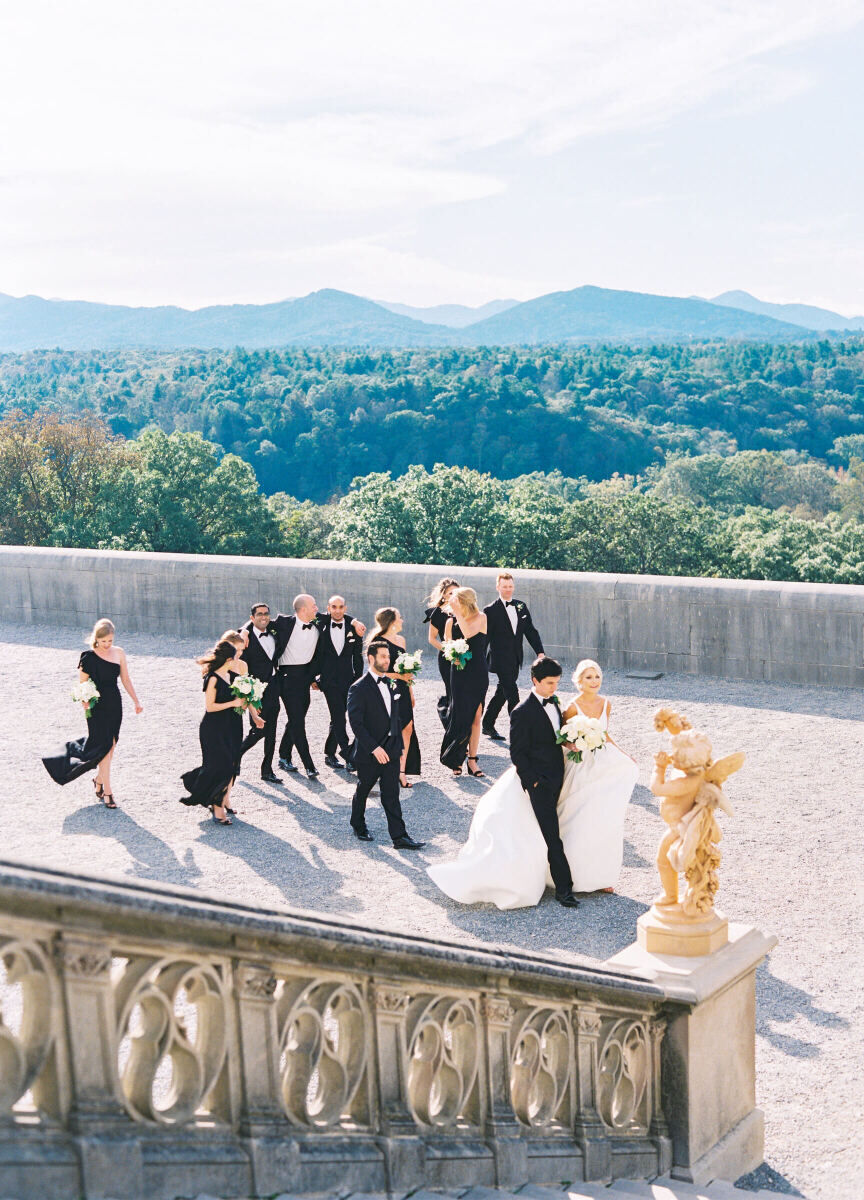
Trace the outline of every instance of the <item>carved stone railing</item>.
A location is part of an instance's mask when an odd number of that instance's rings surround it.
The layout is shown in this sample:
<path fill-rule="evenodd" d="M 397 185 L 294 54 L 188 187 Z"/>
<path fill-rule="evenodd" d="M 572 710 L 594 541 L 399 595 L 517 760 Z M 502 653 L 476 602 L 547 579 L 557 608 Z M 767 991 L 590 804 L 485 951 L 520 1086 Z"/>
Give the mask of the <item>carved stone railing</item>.
<path fill-rule="evenodd" d="M 0 864 L 0 1000 L 0 1195 L 126 1198 L 319 1192 L 338 1188 L 362 1191 L 648 1176 L 671 1167 L 671 1143 L 661 1105 L 661 1052 L 667 1015 L 679 1003 L 650 981 L 539 957 L 437 943 L 296 913 L 260 911 L 195 896 Z"/>

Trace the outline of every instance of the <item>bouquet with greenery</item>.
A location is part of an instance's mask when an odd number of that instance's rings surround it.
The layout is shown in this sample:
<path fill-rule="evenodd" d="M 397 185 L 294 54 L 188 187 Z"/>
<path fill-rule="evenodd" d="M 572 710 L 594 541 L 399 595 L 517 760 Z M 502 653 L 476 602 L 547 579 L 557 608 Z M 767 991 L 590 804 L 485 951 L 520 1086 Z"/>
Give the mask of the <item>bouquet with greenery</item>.
<path fill-rule="evenodd" d="M 400 674 L 408 674 L 415 677 L 420 671 L 422 666 L 422 649 L 412 653 L 404 651 L 398 655 L 393 667 L 393 672 Z"/>
<path fill-rule="evenodd" d="M 577 713 L 561 725 L 556 739 L 559 744 L 570 743 L 576 748 L 567 751 L 567 758 L 577 763 L 581 762 L 585 753 L 593 753 L 605 746 L 607 739 L 607 735 L 601 720 L 588 717 L 581 713 Z"/>
<path fill-rule="evenodd" d="M 85 715 L 88 719 L 92 714 L 93 709 L 100 697 L 100 693 L 95 684 L 90 678 L 84 681 L 76 683 L 71 690 L 71 696 L 73 701 L 86 704 Z"/>
<path fill-rule="evenodd" d="M 473 657 L 467 640 L 463 638 L 447 641 L 445 640 L 443 644 L 443 653 L 445 658 L 458 670 L 464 669 L 465 665 Z"/>
<path fill-rule="evenodd" d="M 260 713 L 264 691 L 266 690 L 266 684 L 252 675 L 237 675 L 231 684 L 231 690 L 234 695 L 246 701 L 245 708 L 252 708 Z"/>

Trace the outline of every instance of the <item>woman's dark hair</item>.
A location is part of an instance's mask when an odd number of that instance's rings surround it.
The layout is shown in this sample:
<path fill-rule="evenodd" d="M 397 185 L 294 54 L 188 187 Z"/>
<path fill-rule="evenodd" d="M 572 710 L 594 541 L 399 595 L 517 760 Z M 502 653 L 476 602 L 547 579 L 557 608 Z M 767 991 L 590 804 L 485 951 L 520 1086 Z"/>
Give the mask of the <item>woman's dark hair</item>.
<path fill-rule="evenodd" d="M 237 656 L 238 649 L 243 647 L 243 638 L 234 631 L 226 631 L 216 644 L 205 654 L 197 658 L 196 662 L 201 666 L 203 676 L 219 670 L 229 661 Z"/>
<path fill-rule="evenodd" d="M 439 608 L 447 591 L 452 587 L 458 587 L 460 586 L 457 580 L 449 578 L 442 578 L 435 586 L 429 595 L 426 599 L 426 603 L 433 608 Z"/>
<path fill-rule="evenodd" d="M 390 606 L 386 606 L 378 609 L 374 615 L 374 620 L 375 624 L 367 639 L 367 651 L 372 642 L 386 637 L 388 631 L 397 618 L 398 609 Z"/>
<path fill-rule="evenodd" d="M 561 665 L 555 660 L 549 657 L 535 659 L 530 668 L 531 678 L 538 681 L 552 677 L 560 677 L 563 673 Z"/>

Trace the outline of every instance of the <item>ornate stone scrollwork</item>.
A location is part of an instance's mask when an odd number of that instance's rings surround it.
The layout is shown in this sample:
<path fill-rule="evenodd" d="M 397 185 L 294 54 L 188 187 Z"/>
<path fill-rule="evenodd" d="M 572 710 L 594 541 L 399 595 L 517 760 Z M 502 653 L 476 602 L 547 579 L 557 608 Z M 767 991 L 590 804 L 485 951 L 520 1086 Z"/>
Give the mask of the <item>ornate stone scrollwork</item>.
<path fill-rule="evenodd" d="M 360 991 L 352 984 L 335 980 L 287 987 L 280 1001 L 280 1065 L 282 1100 L 287 1116 L 297 1124 L 317 1128 L 331 1127 L 346 1121 L 363 1124 L 367 1116 L 358 1091 L 367 1068 L 368 1019 L 367 1008 Z"/>
<path fill-rule="evenodd" d="M 535 1128 L 566 1124 L 568 1120 L 567 1103 L 573 1064 L 573 1048 L 569 1013 L 563 1009 L 539 1007 L 525 1010 L 518 1020 L 512 1036 L 510 1075 L 511 1104 L 520 1124 Z"/>
<path fill-rule="evenodd" d="M 213 1094 L 225 1068 L 227 1036 L 226 1026 L 227 1010 L 220 972 L 208 965 L 187 961 L 131 959 L 117 985 L 118 1026 L 117 1031 L 119 1081 L 127 1109 L 135 1119 L 171 1126 L 190 1122 L 201 1109 L 212 1113 L 216 1106 Z"/>
<path fill-rule="evenodd" d="M 414 1119 L 421 1125 L 438 1128 L 452 1127 L 460 1123 L 475 1125 L 479 1123 L 479 1099 L 477 1093 L 477 1078 L 480 1054 L 480 1042 L 476 1011 L 472 1000 L 448 996 L 422 999 L 414 1003 L 408 1022 L 407 1102 Z"/>
<path fill-rule="evenodd" d="M 0 944 L 0 959 L 5 977 L 0 995 L 0 1117 L 8 1116 L 37 1080 L 46 1064 L 53 1045 L 51 1012 L 57 997 L 56 983 L 49 959 L 39 944 L 28 941 L 10 940 Z"/>
<path fill-rule="evenodd" d="M 622 1019 L 614 1022 L 607 1032 L 598 1060 L 597 1107 L 603 1121 L 611 1129 L 618 1132 L 646 1132 L 650 1122 L 650 1091 L 649 1086 L 652 1058 L 646 1027 L 640 1020 Z"/>

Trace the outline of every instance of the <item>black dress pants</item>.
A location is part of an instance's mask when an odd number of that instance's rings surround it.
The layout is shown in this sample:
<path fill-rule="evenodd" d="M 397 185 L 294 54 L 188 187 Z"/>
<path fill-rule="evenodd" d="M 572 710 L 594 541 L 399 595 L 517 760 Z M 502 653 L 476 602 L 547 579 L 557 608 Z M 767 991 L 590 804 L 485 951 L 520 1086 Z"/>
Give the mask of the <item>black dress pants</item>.
<path fill-rule="evenodd" d="M 329 729 L 324 748 L 325 755 L 334 756 L 339 750 L 344 757 L 347 753 L 350 740 L 347 732 L 346 721 L 348 687 L 337 684 L 331 684 L 321 688 L 328 706 L 330 721 Z"/>
<path fill-rule="evenodd" d="M 518 675 L 510 676 L 499 676 L 497 686 L 492 698 L 487 704 L 482 723 L 488 728 L 492 729 L 505 703 L 510 714 L 519 702 Z"/>
<path fill-rule="evenodd" d="M 281 699 L 286 713 L 287 723 L 279 747 L 279 758 L 290 760 L 295 745 L 306 770 L 315 769 L 309 748 L 305 722 L 311 699 L 310 689 L 311 683 L 310 667 L 306 665 L 279 668 L 278 676 Z"/>
<path fill-rule="evenodd" d="M 250 728 L 241 745 L 241 757 L 262 739 L 264 740 L 264 753 L 261 765 L 261 771 L 272 771 L 279 711 L 279 692 L 278 679 L 275 675 L 269 682 L 262 698 L 261 716 L 265 722 L 264 729 L 259 729 L 253 724 L 250 716 Z"/>
<path fill-rule="evenodd" d="M 541 782 L 527 791 L 536 818 L 547 847 L 548 861 L 556 892 L 563 893 L 572 891 L 572 876 L 561 839 L 557 811 L 560 789 Z"/>
<path fill-rule="evenodd" d="M 367 799 L 372 788 L 376 782 L 380 782 L 380 797 L 387 821 L 389 835 L 394 842 L 399 838 L 408 834 L 404 823 L 399 796 L 399 758 L 397 753 L 385 764 L 380 764 L 375 760 L 362 762 L 356 765 L 358 780 L 352 803 L 351 827 L 361 832 L 366 826 L 365 813 Z"/>

